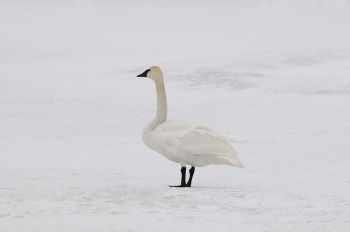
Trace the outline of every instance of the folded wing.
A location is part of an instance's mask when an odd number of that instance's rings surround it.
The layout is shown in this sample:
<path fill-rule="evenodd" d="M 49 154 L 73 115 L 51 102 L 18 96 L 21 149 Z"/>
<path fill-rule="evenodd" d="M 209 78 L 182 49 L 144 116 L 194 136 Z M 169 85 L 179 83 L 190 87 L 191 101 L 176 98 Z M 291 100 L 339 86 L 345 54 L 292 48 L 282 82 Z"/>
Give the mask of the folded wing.
<path fill-rule="evenodd" d="M 164 125 L 160 125 L 157 129 L 162 135 L 162 142 L 169 148 L 168 152 L 178 154 L 183 154 L 186 162 L 196 166 L 205 166 L 211 164 L 222 164 L 243 167 L 242 162 L 237 158 L 237 154 L 228 138 L 215 131 L 208 128 L 197 125 L 193 123 L 178 121 L 167 121 Z"/>

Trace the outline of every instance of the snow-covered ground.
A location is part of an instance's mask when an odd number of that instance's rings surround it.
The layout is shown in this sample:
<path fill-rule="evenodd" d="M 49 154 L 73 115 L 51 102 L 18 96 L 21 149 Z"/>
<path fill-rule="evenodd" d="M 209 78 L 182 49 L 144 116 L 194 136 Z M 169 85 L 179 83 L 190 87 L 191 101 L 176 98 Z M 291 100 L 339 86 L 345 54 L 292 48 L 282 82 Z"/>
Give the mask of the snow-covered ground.
<path fill-rule="evenodd" d="M 165 2 L 161 1 L 40 1 L 0 0 L 0 231 L 53 231 L 119 231 L 289 231 L 350 232 L 350 1 L 231 1 L 198 0 Z M 168 184 L 178 184 L 180 180 L 180 167 L 143 146 L 140 135 L 143 126 L 155 115 L 155 90 L 151 81 L 134 77 L 150 65 L 161 65 L 166 75 L 170 117 L 193 120 L 227 134 L 235 140 L 235 147 L 246 168 L 240 169 L 224 166 L 212 166 L 196 169 L 192 188 L 180 189 L 169 188 Z"/>

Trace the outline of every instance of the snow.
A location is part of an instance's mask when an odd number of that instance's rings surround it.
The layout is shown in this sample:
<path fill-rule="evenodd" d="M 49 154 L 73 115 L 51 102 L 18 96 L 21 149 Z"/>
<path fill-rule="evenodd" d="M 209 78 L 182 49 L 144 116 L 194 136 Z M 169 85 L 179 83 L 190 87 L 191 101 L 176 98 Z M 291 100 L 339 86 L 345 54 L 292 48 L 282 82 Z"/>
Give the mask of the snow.
<path fill-rule="evenodd" d="M 0 1 L 0 231 L 178 231 L 182 230 L 195 231 L 327 231 L 346 232 L 350 230 L 350 77 L 350 3 L 346 1 L 210 1 L 173 1 L 169 3 L 158 1 L 35 1 Z M 180 184 L 180 167 L 148 149 L 141 141 L 141 130 L 155 114 L 155 90 L 151 81 L 135 77 L 151 65 L 160 65 L 165 72 L 170 117 L 195 121 L 229 135 L 233 140 L 240 159 L 245 163 L 245 170 L 221 165 L 195 169 L 193 188 L 179 189 L 169 188 L 168 184 Z"/>

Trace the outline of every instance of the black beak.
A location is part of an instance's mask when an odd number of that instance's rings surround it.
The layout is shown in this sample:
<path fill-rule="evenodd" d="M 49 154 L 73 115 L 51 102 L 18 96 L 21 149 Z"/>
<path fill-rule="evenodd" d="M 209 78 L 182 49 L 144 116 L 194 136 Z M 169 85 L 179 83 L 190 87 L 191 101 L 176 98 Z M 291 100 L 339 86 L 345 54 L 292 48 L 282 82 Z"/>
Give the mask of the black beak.
<path fill-rule="evenodd" d="M 136 76 L 139 77 L 147 77 L 147 73 L 151 70 L 149 69 L 146 70 L 142 73 Z"/>

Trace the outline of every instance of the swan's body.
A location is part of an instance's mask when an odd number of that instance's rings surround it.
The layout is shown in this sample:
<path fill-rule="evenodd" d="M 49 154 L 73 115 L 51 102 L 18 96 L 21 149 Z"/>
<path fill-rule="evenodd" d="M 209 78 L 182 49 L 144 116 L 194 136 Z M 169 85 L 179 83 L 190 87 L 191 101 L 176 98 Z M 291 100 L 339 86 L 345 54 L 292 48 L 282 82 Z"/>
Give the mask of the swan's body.
<path fill-rule="evenodd" d="M 157 94 L 157 113 L 155 117 L 146 127 L 143 131 L 142 136 L 144 142 L 148 147 L 164 156 L 168 159 L 181 165 L 182 180 L 180 187 L 190 187 L 195 168 L 193 167 L 199 167 L 214 164 L 219 164 L 243 167 L 242 162 L 238 159 L 235 151 L 231 144 L 229 139 L 217 132 L 205 127 L 198 125 L 194 123 L 176 120 L 167 120 L 167 102 L 163 74 L 159 67 L 154 66 L 137 76 L 142 77 L 148 77 L 155 81 Z M 191 165 L 190 174 L 190 178 L 186 185 L 185 181 L 186 165 Z"/>
<path fill-rule="evenodd" d="M 168 120 L 158 125 L 155 129 L 150 130 L 147 126 L 143 132 L 143 140 L 146 145 L 153 150 L 161 154 L 171 161 L 181 164 L 182 166 L 189 165 L 199 167 L 214 164 L 220 164 L 238 166 L 242 167 L 242 163 L 237 159 L 235 151 L 230 143 L 229 139 L 208 128 L 200 126 L 194 123 L 175 120 Z"/>

